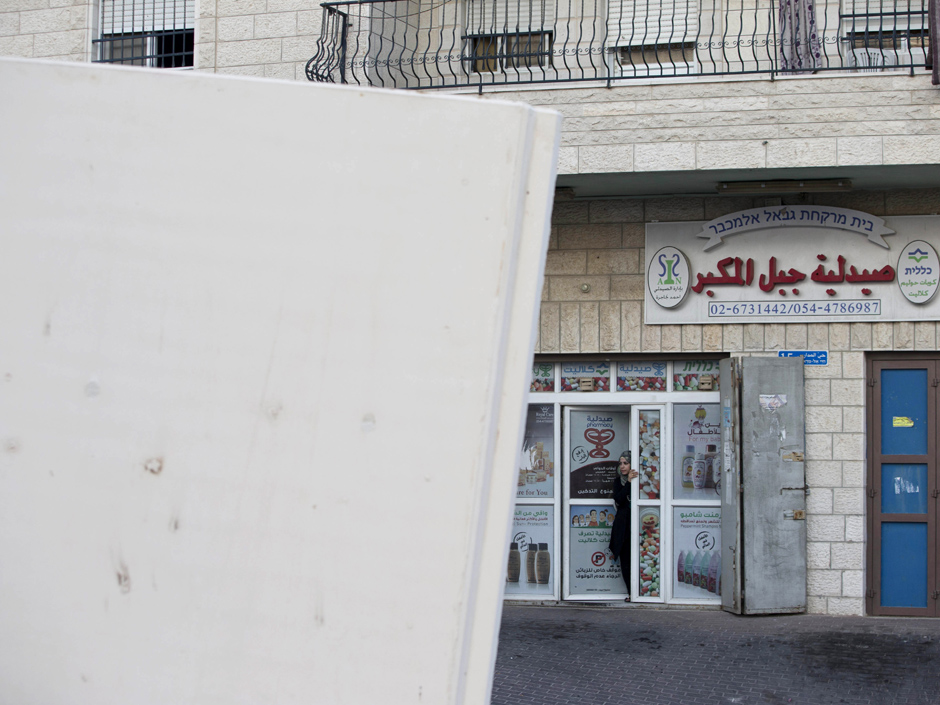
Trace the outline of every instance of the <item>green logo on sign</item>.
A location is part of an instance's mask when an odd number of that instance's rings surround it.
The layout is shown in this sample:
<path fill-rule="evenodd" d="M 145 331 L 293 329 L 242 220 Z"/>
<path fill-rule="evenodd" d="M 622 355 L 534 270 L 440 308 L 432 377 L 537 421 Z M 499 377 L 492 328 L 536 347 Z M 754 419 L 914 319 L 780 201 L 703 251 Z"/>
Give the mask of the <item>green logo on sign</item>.
<path fill-rule="evenodd" d="M 913 251 L 908 253 L 908 258 L 918 263 L 923 260 L 928 258 L 929 254 L 922 251 L 918 248 Z"/>

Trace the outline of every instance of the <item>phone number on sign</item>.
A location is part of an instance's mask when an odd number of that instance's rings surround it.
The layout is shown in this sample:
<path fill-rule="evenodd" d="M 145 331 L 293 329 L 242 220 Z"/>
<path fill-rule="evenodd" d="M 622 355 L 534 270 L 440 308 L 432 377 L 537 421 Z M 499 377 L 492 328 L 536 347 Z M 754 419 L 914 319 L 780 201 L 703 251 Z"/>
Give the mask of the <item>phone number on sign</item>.
<path fill-rule="evenodd" d="M 785 316 L 880 315 L 880 300 L 846 300 L 839 301 L 773 302 L 775 303 L 762 302 L 708 303 L 708 317 L 738 317 L 774 315 Z"/>

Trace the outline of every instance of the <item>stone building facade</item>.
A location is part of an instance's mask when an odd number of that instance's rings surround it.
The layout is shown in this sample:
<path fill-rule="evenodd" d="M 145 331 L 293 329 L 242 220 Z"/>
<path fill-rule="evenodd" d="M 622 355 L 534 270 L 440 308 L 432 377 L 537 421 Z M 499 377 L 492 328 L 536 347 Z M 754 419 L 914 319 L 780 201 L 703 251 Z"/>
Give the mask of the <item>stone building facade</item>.
<path fill-rule="evenodd" d="M 644 228 L 646 223 L 684 220 L 707 221 L 727 213 L 760 206 L 763 199 L 698 198 L 618 199 L 555 202 L 536 353 L 551 354 L 638 353 L 666 358 L 675 353 L 726 353 L 734 357 L 775 355 L 785 349 L 829 350 L 829 365 L 805 368 L 806 432 L 807 529 L 808 612 L 823 614 L 864 614 L 865 581 L 866 395 L 866 352 L 938 351 L 937 322 L 744 324 L 644 326 Z M 808 199 L 815 204 L 862 208 L 873 214 L 934 215 L 940 212 L 940 189 L 818 195 Z M 783 202 L 799 206 L 800 196 Z"/>
<path fill-rule="evenodd" d="M 807 520 L 807 610 L 819 614 L 862 614 L 866 612 L 867 489 L 866 361 L 872 352 L 910 353 L 939 351 L 937 321 L 647 325 L 644 311 L 646 226 L 651 223 L 705 221 L 752 208 L 776 205 L 821 205 L 852 209 L 883 217 L 940 214 L 940 93 L 925 72 L 844 72 L 823 75 L 647 78 L 611 85 L 600 82 L 447 91 L 478 98 L 520 101 L 556 109 L 564 116 L 558 181 L 535 354 L 558 359 L 646 356 L 704 353 L 734 356 L 775 356 L 779 350 L 828 350 L 829 365 L 805 369 Z M 321 29 L 321 9 L 312 0 L 196 0 L 193 68 L 198 71 L 304 81 L 304 65 L 314 53 Z M 93 60 L 100 5 L 88 0 L 0 0 L 0 55 L 75 61 Z M 715 188 L 720 181 L 850 178 L 854 188 L 844 193 L 803 192 L 768 196 L 721 196 Z"/>

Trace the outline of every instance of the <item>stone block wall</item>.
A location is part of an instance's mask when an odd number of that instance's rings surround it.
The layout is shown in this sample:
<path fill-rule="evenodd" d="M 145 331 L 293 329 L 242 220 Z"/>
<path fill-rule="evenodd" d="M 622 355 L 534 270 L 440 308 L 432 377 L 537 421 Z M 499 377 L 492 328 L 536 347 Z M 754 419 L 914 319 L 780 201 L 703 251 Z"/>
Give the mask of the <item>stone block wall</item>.
<path fill-rule="evenodd" d="M 304 69 L 306 62 L 314 55 L 319 34 L 322 11 L 318 1 L 310 0 L 197 0 L 196 69 L 220 73 L 273 78 L 305 80 Z"/>
<path fill-rule="evenodd" d="M 645 222 L 707 220 L 732 212 L 764 205 L 764 199 L 716 197 L 632 200 L 557 201 L 554 210 L 536 351 L 543 353 L 613 353 L 728 352 L 737 356 L 774 354 L 778 349 L 821 349 L 831 351 L 828 367 L 806 367 L 806 476 L 811 492 L 807 499 L 809 612 L 824 614 L 864 614 L 865 578 L 865 352 L 870 351 L 938 351 L 937 321 L 889 323 L 820 323 L 645 326 L 643 320 Z M 785 198 L 787 204 L 809 203 L 859 209 L 879 216 L 933 214 L 940 212 L 940 189 L 819 195 L 811 199 Z"/>
<path fill-rule="evenodd" d="M 322 10 L 317 0 L 194 0 L 196 5 L 195 50 L 195 69 L 213 72 L 263 77 L 305 80 L 304 65 L 314 54 L 319 36 Z M 92 60 L 92 41 L 99 4 L 88 0 L 0 0 L 0 56 L 85 61 Z"/>
<path fill-rule="evenodd" d="M 80 61 L 90 61 L 91 38 L 89 29 L 92 25 L 93 4 L 87 0 L 0 0 L 0 56 Z"/>
<path fill-rule="evenodd" d="M 698 79 L 682 82 L 661 80 L 618 83 L 610 88 L 570 86 L 564 88 L 496 91 L 483 95 L 553 108 L 564 115 L 558 174 L 629 173 L 668 171 L 940 163 L 940 95 L 924 71 L 912 77 L 900 71 L 860 75 L 822 74 L 809 77 L 779 77 L 773 81 L 764 76 Z"/>
<path fill-rule="evenodd" d="M 554 207 L 536 353 L 673 352 L 757 352 L 806 347 L 838 351 L 937 350 L 937 323 L 752 324 L 643 326 L 645 222 L 710 220 L 725 214 L 766 205 L 764 198 L 715 198 L 626 199 L 557 201 Z M 783 198 L 785 205 L 815 204 L 856 209 L 880 216 L 940 214 L 940 189 L 882 192 L 859 192 Z"/>

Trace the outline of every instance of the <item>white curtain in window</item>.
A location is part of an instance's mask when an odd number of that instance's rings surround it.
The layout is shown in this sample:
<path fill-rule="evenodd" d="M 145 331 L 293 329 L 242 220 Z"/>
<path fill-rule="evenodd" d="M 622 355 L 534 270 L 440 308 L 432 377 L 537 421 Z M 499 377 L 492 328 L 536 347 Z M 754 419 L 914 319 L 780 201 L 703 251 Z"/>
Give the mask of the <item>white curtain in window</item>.
<path fill-rule="evenodd" d="M 610 0 L 608 7 L 608 46 L 644 46 L 690 42 L 695 40 L 698 27 L 698 0 Z"/>
<path fill-rule="evenodd" d="M 467 34 L 474 35 L 506 34 L 551 31 L 555 21 L 555 0 L 468 0 Z"/>

